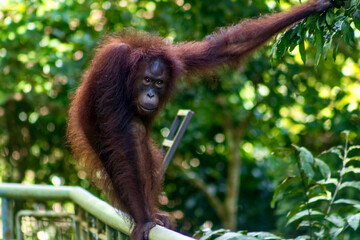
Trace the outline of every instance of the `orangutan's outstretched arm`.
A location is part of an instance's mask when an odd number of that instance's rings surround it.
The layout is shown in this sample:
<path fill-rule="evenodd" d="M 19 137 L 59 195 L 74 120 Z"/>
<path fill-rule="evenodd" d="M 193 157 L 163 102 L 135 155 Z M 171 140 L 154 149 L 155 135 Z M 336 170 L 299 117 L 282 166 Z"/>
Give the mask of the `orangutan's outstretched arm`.
<path fill-rule="evenodd" d="M 288 27 L 300 20 L 305 18 L 315 13 L 322 12 L 329 8 L 331 4 L 329 0 L 314 0 L 302 5 L 294 7 L 291 10 L 261 17 L 257 19 L 247 19 L 233 26 L 222 28 L 210 35 L 200 42 L 181 43 L 175 46 L 175 51 L 183 62 L 187 71 L 198 70 L 202 71 L 213 68 L 214 66 L 222 64 L 236 64 L 265 43 L 273 36 Z"/>

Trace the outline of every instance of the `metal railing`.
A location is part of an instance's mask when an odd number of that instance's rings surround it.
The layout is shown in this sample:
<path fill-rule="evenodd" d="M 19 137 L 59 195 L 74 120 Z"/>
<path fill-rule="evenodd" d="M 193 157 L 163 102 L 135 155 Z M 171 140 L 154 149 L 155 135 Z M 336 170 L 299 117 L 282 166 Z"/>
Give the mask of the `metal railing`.
<path fill-rule="evenodd" d="M 165 172 L 168 167 L 177 147 L 178 146 L 183 135 L 194 113 L 190 110 L 179 110 L 172 124 L 168 135 L 164 140 L 162 144 L 161 148 L 165 154 L 164 161 L 163 160 L 164 164 Z"/>
<path fill-rule="evenodd" d="M 127 239 L 131 232 L 132 227 L 128 216 L 113 207 L 107 203 L 99 199 L 80 187 L 64 186 L 59 187 L 43 185 L 28 185 L 8 183 L 2 183 L 0 186 L 0 192 L 2 212 L 3 238 L 5 240 L 16 239 L 21 240 L 23 237 L 21 232 L 20 219 L 22 216 L 53 217 L 71 217 L 73 221 L 74 235 L 72 239 L 81 240 L 95 239 L 108 240 L 112 239 L 121 240 Z M 75 206 L 75 213 L 61 213 L 42 211 L 26 211 L 22 210 L 17 213 L 16 218 L 16 229 L 14 228 L 15 224 L 14 213 L 14 202 L 21 200 L 50 201 L 61 201 L 59 202 L 69 201 L 73 202 Z M 150 231 L 149 240 L 193 240 L 193 238 L 184 235 L 157 225 Z M 15 239 L 15 232 L 18 233 Z"/>

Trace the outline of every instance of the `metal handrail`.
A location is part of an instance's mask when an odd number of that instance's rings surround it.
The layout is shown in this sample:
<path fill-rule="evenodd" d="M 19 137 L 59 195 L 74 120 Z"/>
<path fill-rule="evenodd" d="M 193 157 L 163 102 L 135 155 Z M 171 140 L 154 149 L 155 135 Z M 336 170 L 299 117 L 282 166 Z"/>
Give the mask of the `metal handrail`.
<path fill-rule="evenodd" d="M 162 144 L 161 148 L 164 153 L 165 156 L 163 161 L 164 165 L 164 170 L 166 171 L 174 154 L 176 149 L 179 144 L 181 139 L 184 134 L 187 127 L 194 113 L 190 110 L 181 110 L 183 109 L 179 110 L 172 124 L 168 135 L 164 140 Z"/>
<path fill-rule="evenodd" d="M 66 212 L 61 212 L 47 211 L 43 211 L 25 210 L 21 210 L 17 212 L 16 217 L 16 230 L 18 240 L 20 235 L 21 237 L 22 232 L 21 225 L 21 218 L 25 216 L 43 217 L 47 217 L 54 218 L 54 217 L 59 218 L 67 218 L 71 217 L 71 214 Z"/>
<path fill-rule="evenodd" d="M 107 225 L 127 235 L 130 235 L 132 227 L 128 216 L 110 205 L 104 201 L 101 200 L 82 188 L 74 186 L 61 186 L 37 185 L 29 185 L 10 183 L 0 183 L 0 196 L 2 199 L 2 204 L 6 204 L 8 200 L 26 200 L 30 199 L 37 200 L 57 200 L 64 201 L 69 200 L 75 203 L 83 209 Z M 150 231 L 149 240 L 192 240 L 194 239 L 179 233 L 157 225 Z M 7 229 L 6 222 L 6 215 L 2 212 L 3 227 Z"/>

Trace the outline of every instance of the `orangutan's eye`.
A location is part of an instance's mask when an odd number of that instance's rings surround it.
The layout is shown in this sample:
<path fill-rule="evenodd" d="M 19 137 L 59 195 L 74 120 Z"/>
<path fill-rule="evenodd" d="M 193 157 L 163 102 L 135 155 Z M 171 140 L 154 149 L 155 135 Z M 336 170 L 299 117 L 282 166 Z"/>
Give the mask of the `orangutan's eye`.
<path fill-rule="evenodd" d="M 148 77 L 146 77 L 143 79 L 143 83 L 146 85 L 149 85 L 151 81 L 152 80 Z"/>

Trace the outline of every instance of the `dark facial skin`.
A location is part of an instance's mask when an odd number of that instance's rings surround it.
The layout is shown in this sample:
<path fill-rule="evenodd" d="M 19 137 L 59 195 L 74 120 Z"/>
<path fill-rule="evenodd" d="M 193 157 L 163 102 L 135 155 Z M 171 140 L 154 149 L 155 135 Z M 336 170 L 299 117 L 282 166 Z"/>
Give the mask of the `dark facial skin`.
<path fill-rule="evenodd" d="M 140 115 L 149 115 L 155 113 L 157 110 L 164 94 L 166 90 L 167 83 L 169 79 L 169 71 L 165 63 L 162 59 L 158 58 L 147 61 L 145 61 L 140 65 L 139 72 L 137 79 L 137 88 L 138 92 L 136 101 L 137 111 Z"/>

